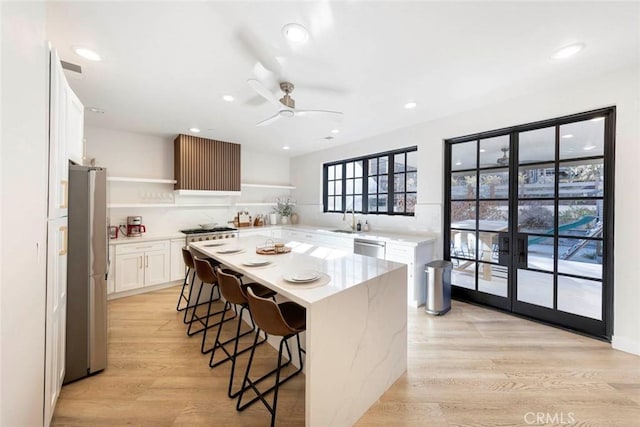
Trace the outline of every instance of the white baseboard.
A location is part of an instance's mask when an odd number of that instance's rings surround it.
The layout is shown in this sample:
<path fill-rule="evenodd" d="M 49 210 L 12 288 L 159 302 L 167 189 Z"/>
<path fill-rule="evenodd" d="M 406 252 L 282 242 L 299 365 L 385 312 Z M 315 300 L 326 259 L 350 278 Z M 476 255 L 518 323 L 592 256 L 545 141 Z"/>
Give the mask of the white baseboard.
<path fill-rule="evenodd" d="M 624 337 L 614 336 L 612 338 L 612 348 L 625 352 L 637 355 L 640 355 L 640 342 Z"/>
<path fill-rule="evenodd" d="M 162 289 L 182 284 L 182 280 L 178 281 L 174 281 L 150 286 L 146 286 L 141 288 L 129 290 L 128 291 L 116 292 L 108 295 L 106 299 L 111 300 L 131 296 L 146 293 L 153 291 Z"/>

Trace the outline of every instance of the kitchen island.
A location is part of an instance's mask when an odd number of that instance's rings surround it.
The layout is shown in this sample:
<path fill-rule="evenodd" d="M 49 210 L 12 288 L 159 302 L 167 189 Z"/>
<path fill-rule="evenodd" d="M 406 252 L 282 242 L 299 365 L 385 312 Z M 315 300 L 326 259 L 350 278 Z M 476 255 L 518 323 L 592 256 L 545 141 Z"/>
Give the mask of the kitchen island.
<path fill-rule="evenodd" d="M 275 290 L 281 298 L 294 301 L 307 309 L 307 327 L 303 346 L 306 350 L 305 371 L 305 426 L 352 426 L 380 396 L 405 372 L 407 364 L 407 274 L 405 265 L 350 253 L 340 250 L 307 244 L 295 245 L 290 253 L 277 255 L 256 255 L 256 247 L 264 245 L 268 236 L 251 236 L 214 246 L 209 242 L 190 243 L 190 247 L 200 253 L 217 260 L 242 273 L 248 278 Z M 319 279 L 308 284 L 290 283 L 283 278 L 302 270 L 313 270 L 320 273 Z M 272 261 L 268 266 L 252 267 L 244 264 L 258 258 Z M 223 254 L 218 252 L 231 246 L 244 249 L 241 253 Z"/>

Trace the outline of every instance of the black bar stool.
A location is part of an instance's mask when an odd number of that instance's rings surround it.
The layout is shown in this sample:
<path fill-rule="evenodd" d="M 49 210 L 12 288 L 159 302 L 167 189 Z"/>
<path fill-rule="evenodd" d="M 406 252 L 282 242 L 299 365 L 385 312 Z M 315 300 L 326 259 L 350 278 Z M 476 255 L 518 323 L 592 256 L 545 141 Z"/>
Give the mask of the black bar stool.
<path fill-rule="evenodd" d="M 242 411 L 260 399 L 271 414 L 271 427 L 275 425 L 277 402 L 279 387 L 302 371 L 303 365 L 302 349 L 300 345 L 299 333 L 306 330 L 306 311 L 304 307 L 292 302 L 277 303 L 269 299 L 259 297 L 248 287 L 247 292 L 248 305 L 254 320 L 259 329 L 256 334 L 236 407 L 237 411 Z M 249 377 L 250 370 L 259 336 L 260 329 L 268 334 L 282 337 L 279 345 L 277 366 L 275 370 L 253 381 Z M 292 336 L 296 337 L 300 365 L 298 369 L 280 381 L 280 369 L 288 365 L 292 359 L 288 341 Z M 276 376 L 275 385 L 262 392 L 256 385 L 275 371 Z M 242 404 L 243 394 L 250 388 L 258 395 L 248 402 Z M 285 364 L 281 366 L 283 346 L 287 348 L 288 360 Z M 274 396 L 272 406 L 266 401 L 265 395 L 274 390 Z"/>
<path fill-rule="evenodd" d="M 218 329 L 211 355 L 209 366 L 213 368 L 229 360 L 232 362 L 228 390 L 228 397 L 233 398 L 240 394 L 240 390 L 232 391 L 233 385 L 236 361 L 236 356 L 250 350 L 256 345 L 260 345 L 266 341 L 267 337 L 266 332 L 264 338 L 243 349 L 238 350 L 239 342 L 240 338 L 256 331 L 256 326 L 250 312 L 246 293 L 247 288 L 251 288 L 254 293 L 259 296 L 265 298 L 275 298 L 276 292 L 258 283 L 252 283 L 242 284 L 236 276 L 226 273 L 218 267 L 216 270 L 220 292 L 226 301 L 222 316 L 221 323 Z M 233 306 L 238 319 L 235 336 L 222 342 L 220 338 L 224 326 L 226 311 Z M 246 309 L 252 326 L 249 330 L 241 333 L 242 316 Z M 222 359 L 215 359 L 217 349 L 221 350 L 225 353 Z M 234 344 L 232 353 L 224 346 L 233 342 Z M 240 309 L 238 313 L 238 306 Z"/>
<path fill-rule="evenodd" d="M 189 307 L 189 296 L 193 288 L 193 284 L 195 279 L 196 273 L 192 255 L 187 247 L 182 247 L 182 255 L 184 263 L 187 268 L 181 291 L 176 308 L 178 312 L 187 310 Z M 188 284 L 189 286 L 189 294 L 185 296 L 185 290 Z M 180 307 L 182 301 L 187 301 L 184 307 Z M 186 325 L 186 312 L 183 321 Z M 188 279 L 191 273 L 191 280 Z"/>

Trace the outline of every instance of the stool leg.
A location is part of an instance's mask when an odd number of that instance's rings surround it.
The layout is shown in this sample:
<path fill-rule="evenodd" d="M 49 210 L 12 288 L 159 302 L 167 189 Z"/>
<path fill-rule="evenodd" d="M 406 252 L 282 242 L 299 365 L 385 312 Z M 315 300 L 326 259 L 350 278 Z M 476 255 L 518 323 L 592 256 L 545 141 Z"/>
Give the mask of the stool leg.
<path fill-rule="evenodd" d="M 189 281 L 190 267 L 188 267 L 186 273 L 181 290 L 181 291 L 176 308 L 176 311 L 182 311 L 187 309 L 188 305 L 188 298 L 186 298 L 184 294 L 186 286 L 188 285 Z M 186 300 L 187 302 L 186 306 L 180 309 L 180 305 L 183 300 Z"/>
<path fill-rule="evenodd" d="M 187 301 L 187 307 L 185 307 L 185 311 L 183 319 L 183 323 L 186 324 L 190 322 L 187 320 L 188 308 L 192 308 L 193 311 L 198 305 L 198 301 L 196 300 L 194 304 L 195 305 L 189 306 L 189 301 Z M 189 289 L 189 299 L 190 299 L 193 292 L 193 287 L 195 279 L 196 273 L 195 268 L 192 272 L 192 274 Z"/>

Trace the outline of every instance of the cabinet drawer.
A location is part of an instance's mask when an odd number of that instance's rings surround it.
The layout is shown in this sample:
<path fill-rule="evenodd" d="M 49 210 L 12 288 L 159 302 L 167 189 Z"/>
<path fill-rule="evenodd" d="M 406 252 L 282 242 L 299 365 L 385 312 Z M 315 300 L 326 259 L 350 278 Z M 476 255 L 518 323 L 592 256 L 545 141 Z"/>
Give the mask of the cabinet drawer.
<path fill-rule="evenodd" d="M 161 250 L 169 250 L 169 241 L 156 241 L 154 242 L 145 242 L 126 244 L 116 245 L 116 254 L 126 254 L 131 253 L 152 251 Z"/>
<path fill-rule="evenodd" d="M 386 259 L 394 261 L 400 261 L 406 263 L 414 260 L 415 254 L 415 250 L 413 247 L 399 246 L 387 244 L 386 249 Z"/>

